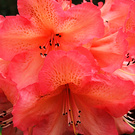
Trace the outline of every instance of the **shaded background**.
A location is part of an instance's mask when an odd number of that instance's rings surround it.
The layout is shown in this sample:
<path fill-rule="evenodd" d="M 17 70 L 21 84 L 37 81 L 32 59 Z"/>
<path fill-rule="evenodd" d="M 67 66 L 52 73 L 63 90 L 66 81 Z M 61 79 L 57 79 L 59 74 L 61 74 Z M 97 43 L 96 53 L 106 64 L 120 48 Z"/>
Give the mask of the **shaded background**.
<path fill-rule="evenodd" d="M 18 14 L 17 7 L 17 0 L 0 0 L 0 15 L 6 16 L 10 15 L 14 15 Z M 74 4 L 79 4 L 84 0 L 72 0 Z M 96 6 L 99 1 L 105 2 L 105 0 L 93 0 L 93 2 Z M 0 135 L 1 135 L 1 127 L 0 129 Z M 90 0 L 88 0 L 86 1 L 90 2 Z M 135 133 L 134 133 L 131 135 L 135 135 Z"/>

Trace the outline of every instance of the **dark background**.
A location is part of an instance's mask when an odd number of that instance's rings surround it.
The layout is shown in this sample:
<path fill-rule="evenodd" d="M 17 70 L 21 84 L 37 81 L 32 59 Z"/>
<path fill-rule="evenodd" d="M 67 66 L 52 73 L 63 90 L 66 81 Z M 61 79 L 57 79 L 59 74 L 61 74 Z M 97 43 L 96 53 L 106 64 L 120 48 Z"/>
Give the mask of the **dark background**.
<path fill-rule="evenodd" d="M 3 16 L 12 15 L 16 15 L 18 13 L 17 8 L 17 0 L 0 0 L 0 15 L 5 15 Z M 74 4 L 78 4 L 82 2 L 84 0 L 72 0 Z M 104 0 L 93 0 L 93 1 L 96 6 L 97 2 L 102 1 L 106 1 Z M 91 0 L 87 0 L 88 2 Z"/>

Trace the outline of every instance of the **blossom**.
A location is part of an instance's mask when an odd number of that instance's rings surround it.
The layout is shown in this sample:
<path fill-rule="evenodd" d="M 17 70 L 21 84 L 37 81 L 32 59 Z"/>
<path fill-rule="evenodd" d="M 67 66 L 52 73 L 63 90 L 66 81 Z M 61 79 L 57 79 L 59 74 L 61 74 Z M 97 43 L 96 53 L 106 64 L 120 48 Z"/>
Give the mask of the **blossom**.
<path fill-rule="evenodd" d="M 20 97 L 13 111 L 14 119 L 14 125 L 21 129 L 26 133 L 33 133 L 33 135 L 42 134 L 72 134 L 95 134 L 93 135 L 102 134 L 118 135 L 117 130 L 114 122 L 113 117 L 119 117 L 125 114 L 133 105 L 133 97 L 132 93 L 134 88 L 133 89 L 133 84 L 129 81 L 125 81 L 113 75 L 106 75 L 98 73 L 98 68 L 95 64 L 92 55 L 88 56 L 84 55 L 83 51 L 71 51 L 67 52 L 61 51 L 51 51 L 46 58 L 44 62 L 44 65 L 39 74 L 39 82 L 29 86 L 19 91 Z"/>
<path fill-rule="evenodd" d="M 43 55 L 48 53 L 48 52 L 57 48 L 68 50 L 75 47 L 86 43 L 95 37 L 101 37 L 104 31 L 104 28 L 102 20 L 100 16 L 100 12 L 97 7 L 90 3 L 84 3 L 73 7 L 68 10 L 63 11 L 61 5 L 57 2 L 53 0 L 40 1 L 32 0 L 18 0 L 18 8 L 20 15 L 7 17 L 4 23 L 4 25 L 0 31 L 1 43 L 0 41 L 1 49 L 1 57 L 8 60 L 13 58 L 17 54 L 23 52 L 31 51 L 33 50 L 38 52 L 38 53 Z M 98 28 L 101 30 L 97 32 Z M 16 38 L 16 34 L 18 35 Z"/>
<path fill-rule="evenodd" d="M 70 50 L 75 47 L 83 45 L 91 40 L 96 37 L 101 37 L 104 32 L 104 28 L 103 21 L 100 15 L 100 10 L 96 6 L 91 3 L 83 3 L 79 5 L 74 6 L 67 10 L 63 10 L 60 3 L 56 1 L 52 0 L 36 1 L 38 0 L 18 0 L 18 9 L 20 15 L 14 16 L 7 16 L 0 31 L 0 57 L 5 60 L 11 61 L 11 66 L 14 65 L 14 68 L 9 68 L 9 76 L 13 81 L 17 83 L 17 87 L 20 89 L 24 87 L 37 81 L 38 70 L 42 67 L 44 60 L 43 58 L 52 50 Z M 34 73 L 35 77 L 30 78 Z M 17 69 L 19 64 L 21 68 Z M 22 76 L 21 79 L 17 76 Z M 35 68 L 30 71 L 33 67 Z M 29 71 L 29 75 L 27 74 Z M 22 73 L 22 75 L 19 74 Z M 100 32 L 99 30 L 100 27 Z"/>

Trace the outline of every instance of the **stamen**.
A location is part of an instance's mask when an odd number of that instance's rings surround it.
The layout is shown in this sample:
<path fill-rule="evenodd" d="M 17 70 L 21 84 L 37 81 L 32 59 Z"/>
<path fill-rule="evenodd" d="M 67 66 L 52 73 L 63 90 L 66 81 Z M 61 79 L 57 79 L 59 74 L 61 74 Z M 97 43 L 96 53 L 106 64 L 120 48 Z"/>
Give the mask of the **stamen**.
<path fill-rule="evenodd" d="M 130 73 L 125 71 L 121 69 L 117 69 L 124 73 L 130 75 L 135 76 L 135 74 Z"/>
<path fill-rule="evenodd" d="M 130 60 L 127 65 L 128 67 L 130 64 Z"/>
<path fill-rule="evenodd" d="M 44 58 L 45 58 L 50 51 L 58 49 L 56 48 L 60 46 L 59 38 L 62 36 L 58 33 L 57 34 L 53 35 L 55 34 L 52 34 L 45 44 L 43 46 L 39 46 L 39 49 L 43 51 L 41 52 L 40 53 L 41 57 Z"/>
<path fill-rule="evenodd" d="M 13 108 L 9 108 L 8 110 L 4 111 L 0 114 L 0 118 L 3 118 L 12 112 Z"/>
<path fill-rule="evenodd" d="M 78 109 L 71 95 L 69 85 L 67 84 L 65 85 L 66 89 L 64 90 L 63 91 L 63 114 L 62 112 L 63 116 L 66 116 L 68 120 L 68 126 L 71 126 L 72 124 L 73 128 L 74 134 L 77 135 L 76 127 L 81 123 L 80 119 L 77 117 L 80 116 L 81 111 L 79 110 Z"/>
<path fill-rule="evenodd" d="M 12 119 L 13 121 L 13 117 L 12 117 L 8 119 L 3 121 L 0 121 L 0 126 L 3 128 L 5 128 L 11 125 L 13 123 Z"/>

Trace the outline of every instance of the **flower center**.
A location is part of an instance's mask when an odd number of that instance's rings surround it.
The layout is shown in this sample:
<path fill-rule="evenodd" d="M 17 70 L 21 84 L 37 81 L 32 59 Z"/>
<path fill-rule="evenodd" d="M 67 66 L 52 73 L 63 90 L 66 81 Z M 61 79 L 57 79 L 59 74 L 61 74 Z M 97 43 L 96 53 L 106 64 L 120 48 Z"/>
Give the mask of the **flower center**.
<path fill-rule="evenodd" d="M 52 34 L 51 37 L 47 42 L 47 44 L 46 42 L 43 46 L 39 46 L 40 51 L 41 50 L 40 54 L 42 58 L 45 58 L 50 51 L 55 50 L 60 46 L 60 42 L 61 34 L 57 33 L 59 34 L 54 34 L 56 35 Z"/>
<path fill-rule="evenodd" d="M 77 131 L 76 130 L 76 129 L 81 122 L 80 120 L 80 116 L 81 110 L 78 109 L 76 104 L 73 98 L 68 84 L 65 85 L 66 89 L 64 90 L 63 91 L 63 104 L 62 115 L 67 117 L 68 121 L 68 125 L 71 126 L 71 125 L 73 126 L 73 130 L 75 135 L 78 135 Z"/>
<path fill-rule="evenodd" d="M 14 108 L 9 108 L 8 110 L 4 111 L 1 113 L 0 114 L 0 118 L 5 119 L 2 121 L 0 121 L 0 127 L 5 128 L 9 127 L 13 122 L 12 119 L 13 121 L 13 117 L 8 115 L 11 115 L 11 113 L 13 109 Z M 9 117 L 8 118 L 8 116 L 9 116 Z"/>

